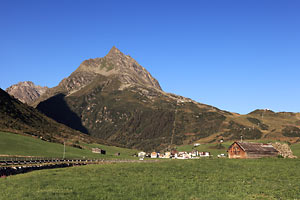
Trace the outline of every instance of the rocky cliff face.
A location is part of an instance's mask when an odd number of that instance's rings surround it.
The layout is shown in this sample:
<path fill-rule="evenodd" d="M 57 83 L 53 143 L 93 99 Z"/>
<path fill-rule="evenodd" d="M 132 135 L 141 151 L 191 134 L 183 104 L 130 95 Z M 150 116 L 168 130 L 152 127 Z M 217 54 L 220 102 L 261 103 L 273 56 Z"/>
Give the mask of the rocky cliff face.
<path fill-rule="evenodd" d="M 32 82 L 30 81 L 26 81 L 24 82 L 20 82 L 17 84 L 13 85 L 6 89 L 6 92 L 13 96 L 19 100 L 24 103 L 30 104 L 36 101 L 39 97 L 45 93 L 48 88 L 49 87 L 44 87 L 36 85 Z"/>

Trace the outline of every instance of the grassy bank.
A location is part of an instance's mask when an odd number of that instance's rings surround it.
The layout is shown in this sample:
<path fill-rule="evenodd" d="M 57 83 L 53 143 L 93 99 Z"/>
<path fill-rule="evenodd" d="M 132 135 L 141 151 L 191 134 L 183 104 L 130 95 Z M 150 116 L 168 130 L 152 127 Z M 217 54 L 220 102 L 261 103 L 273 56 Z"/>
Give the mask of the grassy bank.
<path fill-rule="evenodd" d="M 58 158 L 63 158 L 64 145 L 56 143 L 47 142 L 30 136 L 26 136 L 10 133 L 0 132 L 0 155 L 7 155 L 30 156 L 45 157 Z M 84 148 L 82 149 L 66 146 L 65 157 L 68 158 L 132 158 L 132 154 L 138 151 L 134 150 L 122 148 L 103 145 L 95 144 L 81 144 Z M 102 148 L 106 150 L 107 155 L 103 155 L 92 153 L 91 150 L 92 147 L 97 147 Z M 121 156 L 114 156 L 115 152 L 120 152 Z"/>
<path fill-rule="evenodd" d="M 141 163 L 94 165 L 61 169 L 56 169 L 40 171 L 36 171 L 29 173 L 0 179 L 0 188 L 1 192 L 0 199 L 101 199 L 181 199 L 206 199 L 300 199 L 300 172 L 299 167 L 300 163 L 300 159 L 268 159 L 246 160 L 212 159 L 202 159 L 198 160 L 175 160 L 157 163 Z"/>

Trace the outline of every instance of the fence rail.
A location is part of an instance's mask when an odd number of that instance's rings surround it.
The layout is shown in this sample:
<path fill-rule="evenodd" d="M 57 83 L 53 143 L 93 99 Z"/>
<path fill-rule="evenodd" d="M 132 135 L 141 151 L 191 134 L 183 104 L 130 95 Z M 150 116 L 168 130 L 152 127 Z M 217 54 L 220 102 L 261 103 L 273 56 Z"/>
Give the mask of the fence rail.
<path fill-rule="evenodd" d="M 80 165 L 92 164 L 111 163 L 116 163 L 143 162 L 148 162 L 151 160 L 147 161 L 132 160 L 126 159 L 114 159 L 110 160 L 104 159 L 68 159 L 50 158 L 32 157 L 24 159 L 23 159 L 19 157 L 18 158 L 10 159 L 4 159 L 0 158 L 0 167 L 13 166 L 20 166 L 35 165 L 40 164 L 38 165 L 47 164 L 61 164 Z M 156 160 L 151 161 L 152 162 Z"/>
<path fill-rule="evenodd" d="M 140 161 L 138 160 L 125 160 L 121 159 L 109 160 L 100 159 L 102 160 L 96 159 L 87 160 L 77 159 L 64 159 L 66 160 L 58 159 L 38 159 L 40 160 L 34 159 L 36 160 L 0 160 L 0 177 L 4 177 L 17 174 L 26 173 L 35 170 L 49 169 L 56 168 L 61 168 L 75 166 L 94 164 L 115 163 L 123 163 L 144 162 L 157 162 L 157 160 Z"/>

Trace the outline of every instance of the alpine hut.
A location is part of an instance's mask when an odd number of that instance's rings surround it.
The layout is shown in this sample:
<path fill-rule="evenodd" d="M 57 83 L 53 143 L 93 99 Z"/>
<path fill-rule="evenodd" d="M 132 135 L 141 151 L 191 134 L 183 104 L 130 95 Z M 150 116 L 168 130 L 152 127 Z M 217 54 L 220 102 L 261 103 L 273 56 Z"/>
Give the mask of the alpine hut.
<path fill-rule="evenodd" d="M 247 142 L 234 142 L 229 148 L 227 152 L 228 152 L 228 157 L 231 158 L 254 158 L 271 157 L 275 157 L 278 155 L 278 151 L 272 146 L 272 144 L 255 143 Z"/>

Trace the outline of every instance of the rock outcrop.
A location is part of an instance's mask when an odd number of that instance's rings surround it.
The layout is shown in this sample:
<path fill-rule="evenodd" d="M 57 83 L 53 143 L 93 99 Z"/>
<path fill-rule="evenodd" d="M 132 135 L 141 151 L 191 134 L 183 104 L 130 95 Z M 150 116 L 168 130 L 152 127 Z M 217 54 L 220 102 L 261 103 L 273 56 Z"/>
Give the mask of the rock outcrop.
<path fill-rule="evenodd" d="M 26 81 L 24 82 L 20 82 L 17 84 L 11 86 L 6 89 L 6 92 L 13 96 L 17 99 L 24 103 L 29 104 L 33 103 L 35 101 L 42 95 L 47 91 L 48 87 L 44 87 L 37 85 L 30 81 Z"/>
<path fill-rule="evenodd" d="M 297 156 L 294 156 L 293 153 L 288 144 L 284 143 L 285 144 L 282 144 L 278 142 L 272 144 L 275 149 L 280 153 L 278 154 L 285 158 L 297 158 Z"/>

